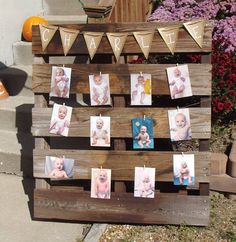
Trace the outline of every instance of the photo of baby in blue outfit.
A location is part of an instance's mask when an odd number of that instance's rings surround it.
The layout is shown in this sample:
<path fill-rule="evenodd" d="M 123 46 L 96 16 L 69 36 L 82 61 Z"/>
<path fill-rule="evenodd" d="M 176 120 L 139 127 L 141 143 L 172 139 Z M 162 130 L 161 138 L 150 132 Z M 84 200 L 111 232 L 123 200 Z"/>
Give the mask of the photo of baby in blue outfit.
<path fill-rule="evenodd" d="M 132 123 L 133 139 L 133 149 L 152 149 L 154 148 L 153 129 L 153 120 L 150 118 L 134 118 L 136 119 L 132 119 Z"/>

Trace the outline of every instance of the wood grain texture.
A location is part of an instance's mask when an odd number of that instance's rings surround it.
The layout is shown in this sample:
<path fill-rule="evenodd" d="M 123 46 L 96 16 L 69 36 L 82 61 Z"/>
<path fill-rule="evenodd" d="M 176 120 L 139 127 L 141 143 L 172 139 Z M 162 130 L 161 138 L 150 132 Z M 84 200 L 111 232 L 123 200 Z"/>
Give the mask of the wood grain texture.
<path fill-rule="evenodd" d="M 132 133 L 131 120 L 134 118 L 142 117 L 144 116 L 153 118 L 153 124 L 154 138 L 170 138 L 167 110 L 167 108 L 121 108 L 117 107 L 105 108 L 93 108 L 82 107 L 78 108 L 73 108 L 71 121 L 68 136 L 73 137 L 90 137 L 90 116 L 109 116 L 111 117 L 111 138 L 132 138 Z M 211 108 L 189 108 L 192 134 L 192 138 L 197 139 L 206 139 L 211 137 Z M 31 131 L 34 136 L 56 136 L 49 133 L 49 127 L 51 118 L 52 108 L 33 108 L 32 113 L 32 127 Z"/>
<path fill-rule="evenodd" d="M 72 68 L 71 84 L 70 93 L 82 93 L 89 94 L 89 83 L 88 76 L 97 73 L 109 74 L 110 84 L 110 90 L 111 94 L 130 94 L 130 74 L 142 72 L 151 74 L 152 78 L 152 95 L 170 95 L 166 71 L 166 68 L 175 66 L 168 64 L 96 64 L 73 64 L 65 66 Z M 211 77 L 212 79 L 211 70 L 212 66 L 209 64 L 188 64 L 189 71 L 193 95 L 211 95 Z M 33 65 L 33 75 L 32 90 L 36 93 L 49 93 L 51 85 L 52 65 L 46 64 L 40 65 Z"/>
<path fill-rule="evenodd" d="M 179 26 L 180 28 L 178 39 L 176 46 L 175 53 L 199 52 L 206 53 L 211 52 L 212 28 L 210 24 L 206 24 L 203 40 L 203 46 L 201 49 L 197 44 L 183 27 L 183 24 L 179 22 L 165 23 L 145 23 L 127 23 L 105 24 L 100 23 L 96 24 L 67 25 L 63 25 L 64 28 L 70 28 L 80 30 L 80 33 L 77 37 L 68 54 L 71 55 L 88 54 L 87 48 L 83 37 L 82 32 L 86 31 L 103 32 L 128 32 L 129 34 L 125 43 L 124 47 L 122 51 L 123 54 L 141 54 L 142 52 L 133 35 L 132 32 L 137 31 L 141 31 L 154 30 L 161 27 L 168 27 Z M 33 31 L 32 50 L 34 54 L 41 55 L 49 54 L 52 55 L 64 55 L 60 35 L 58 30 L 52 39 L 45 51 L 43 53 L 42 48 L 40 34 L 38 26 L 33 26 Z M 170 53 L 168 48 L 157 31 L 156 31 L 153 40 L 150 53 Z M 109 42 L 106 36 L 104 35 L 96 53 L 99 54 L 113 54 L 113 52 Z"/>
<path fill-rule="evenodd" d="M 214 175 L 210 176 L 210 189 L 216 191 L 222 192 L 235 193 L 236 195 L 236 178 L 234 178 L 226 174 L 222 174 L 220 175 Z"/>
<path fill-rule="evenodd" d="M 117 193 L 111 193 L 111 199 L 96 199 L 90 198 L 90 192 L 74 191 L 75 192 L 59 191 L 35 190 L 34 195 L 34 216 L 35 218 L 67 220 L 74 220 L 94 222 L 110 222 L 123 223 L 148 224 L 181 224 L 203 226 L 209 225 L 209 197 L 203 196 L 188 196 L 172 194 L 156 194 L 156 198 L 150 199 L 134 198 L 133 194 Z"/>
<path fill-rule="evenodd" d="M 173 181 L 173 152 L 163 152 L 151 151 L 147 152 L 143 151 L 124 151 L 116 150 L 118 151 L 92 150 L 42 150 L 38 149 L 34 151 L 34 177 L 43 178 L 47 178 L 44 171 L 45 163 L 45 156 L 51 156 L 62 157 L 63 155 L 67 158 L 74 159 L 75 161 L 73 172 L 74 172 L 73 179 L 91 179 L 91 168 L 98 167 L 102 167 L 108 169 L 112 169 L 112 181 L 134 181 L 134 170 L 136 166 L 143 167 L 143 166 L 156 168 L 156 181 Z M 209 182 L 210 162 L 210 153 L 195 152 L 195 171 L 196 183 L 201 182 Z"/>

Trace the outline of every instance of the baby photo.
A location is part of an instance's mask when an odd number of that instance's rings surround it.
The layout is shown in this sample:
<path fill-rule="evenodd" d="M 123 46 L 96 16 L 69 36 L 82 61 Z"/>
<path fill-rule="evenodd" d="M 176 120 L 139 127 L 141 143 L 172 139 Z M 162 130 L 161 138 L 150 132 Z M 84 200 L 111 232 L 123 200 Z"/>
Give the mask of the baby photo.
<path fill-rule="evenodd" d="M 62 157 L 60 157 L 46 156 L 45 165 L 45 173 L 46 177 L 55 178 L 67 179 L 73 177 L 73 173 L 74 161 L 73 159 L 69 159 Z"/>
<path fill-rule="evenodd" d="M 90 118 L 90 145 L 93 146 L 110 147 L 110 117 L 92 116 Z"/>
<path fill-rule="evenodd" d="M 69 128 L 72 112 L 72 107 L 66 106 L 64 105 L 54 104 L 53 107 L 49 131 L 50 133 L 64 136 L 68 136 Z"/>
<path fill-rule="evenodd" d="M 153 128 L 153 120 L 150 118 L 146 118 L 138 118 L 132 119 L 132 123 L 133 141 L 133 149 L 153 149 L 154 147 Z"/>
<path fill-rule="evenodd" d="M 93 198 L 110 199 L 111 191 L 111 169 L 93 168 L 92 167 L 91 182 L 91 197 Z"/>
<path fill-rule="evenodd" d="M 135 167 L 135 178 L 134 193 L 134 197 L 153 198 L 154 198 L 155 192 L 155 168 L 143 167 Z"/>
<path fill-rule="evenodd" d="M 51 85 L 51 91 L 49 95 L 52 97 L 58 97 L 65 98 L 69 98 L 69 94 L 71 78 L 71 68 L 61 67 L 56 66 L 52 66 Z"/>
<path fill-rule="evenodd" d="M 131 74 L 131 105 L 152 105 L 151 85 L 151 74 L 146 74 L 139 73 L 141 74 Z"/>
<path fill-rule="evenodd" d="M 185 97 L 192 96 L 192 92 L 190 78 L 189 74 L 188 65 L 186 64 L 184 65 L 180 65 L 173 67 L 166 68 L 168 79 L 169 86 L 170 90 L 171 98 L 174 99 Z"/>
<path fill-rule="evenodd" d="M 90 94 L 90 98 L 91 104 L 92 106 L 111 105 L 110 91 L 109 82 L 109 74 L 97 74 L 93 75 L 89 75 Z"/>
<path fill-rule="evenodd" d="M 194 185 L 195 180 L 194 163 L 194 154 L 185 154 L 181 155 L 173 155 L 173 159 L 174 185 Z"/>
<path fill-rule="evenodd" d="M 191 133 L 190 120 L 189 109 L 187 108 L 183 108 L 185 109 L 169 110 L 168 109 L 168 114 L 170 130 L 170 135 L 171 141 L 177 141 L 186 140 L 190 140 L 191 138 Z"/>

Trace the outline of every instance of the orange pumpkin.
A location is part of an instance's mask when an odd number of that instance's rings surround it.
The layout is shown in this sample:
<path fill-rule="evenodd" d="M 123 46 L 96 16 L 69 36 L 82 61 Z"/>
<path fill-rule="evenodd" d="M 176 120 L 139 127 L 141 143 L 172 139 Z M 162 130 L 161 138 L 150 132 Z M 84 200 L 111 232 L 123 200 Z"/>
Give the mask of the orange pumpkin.
<path fill-rule="evenodd" d="M 27 18 L 24 23 L 23 26 L 22 32 L 24 39 L 28 41 L 32 41 L 32 26 L 35 25 L 42 24 L 47 25 L 48 23 L 48 21 L 40 17 L 36 16 L 32 16 L 28 18 Z"/>

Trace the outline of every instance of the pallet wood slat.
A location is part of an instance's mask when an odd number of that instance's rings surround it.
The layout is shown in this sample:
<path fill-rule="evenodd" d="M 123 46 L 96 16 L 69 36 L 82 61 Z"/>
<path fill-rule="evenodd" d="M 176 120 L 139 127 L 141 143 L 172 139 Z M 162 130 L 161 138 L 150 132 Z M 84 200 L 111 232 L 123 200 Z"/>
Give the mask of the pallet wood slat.
<path fill-rule="evenodd" d="M 100 113 L 103 116 L 111 116 L 111 137 L 116 138 L 122 137 L 127 138 L 131 138 L 132 136 L 131 122 L 132 118 L 141 117 L 145 115 L 148 117 L 152 117 L 154 121 L 153 130 L 155 138 L 170 138 L 167 112 L 167 108 L 141 108 L 137 109 L 133 108 L 90 108 L 83 107 L 79 108 L 74 108 L 73 110 L 69 132 L 68 136 L 73 137 L 90 137 L 90 116 L 99 116 Z M 190 116 L 192 135 L 193 138 L 201 138 L 203 139 L 210 138 L 211 128 L 211 124 L 210 120 L 211 116 L 211 108 L 190 108 Z M 34 136 L 57 136 L 49 133 L 49 126 L 52 112 L 52 108 L 33 108 L 32 112 L 32 116 L 33 122 L 31 130 Z"/>
<path fill-rule="evenodd" d="M 41 150 L 34 150 L 34 177 L 43 178 L 47 177 L 44 172 L 45 156 L 61 156 L 65 155 L 66 158 L 75 159 L 74 170 L 74 174 L 73 179 L 91 179 L 91 168 L 98 167 L 108 168 L 112 169 L 112 180 L 134 181 L 134 170 L 136 166 L 147 166 L 156 168 L 156 181 L 173 181 L 173 164 L 172 160 L 173 152 L 163 152 L 151 151 L 147 152 L 143 151 L 124 151 L 116 150 L 118 151 L 86 150 L 51 150 L 47 151 Z M 197 152 L 195 155 L 195 169 L 196 183 L 201 182 L 209 182 L 209 172 L 210 154 L 207 152 Z"/>
<path fill-rule="evenodd" d="M 121 193 L 112 194 L 110 199 L 105 202 L 101 199 L 92 199 L 89 192 L 85 192 L 47 191 L 37 189 L 34 193 L 35 206 L 34 207 L 34 215 L 38 218 L 49 219 L 89 221 L 106 222 L 111 222 L 115 221 L 119 223 L 130 223 L 153 224 L 195 224 L 199 226 L 206 226 L 209 221 L 209 197 L 205 196 L 188 196 L 172 194 L 156 194 L 156 199 L 146 199 L 134 198 L 133 194 Z"/>
<path fill-rule="evenodd" d="M 68 28 L 77 29 L 81 31 L 108 32 L 130 32 L 125 43 L 122 53 L 125 54 L 136 54 L 141 53 L 140 47 L 138 45 L 132 33 L 133 31 L 152 30 L 156 29 L 158 27 L 163 27 L 163 23 L 124 23 L 120 24 L 119 23 L 115 24 L 99 24 L 63 25 L 63 27 Z M 212 28 L 209 24 L 205 28 L 203 46 L 201 49 L 182 26 L 184 25 L 178 23 L 165 23 L 165 27 L 178 26 L 183 28 L 180 28 L 178 40 L 176 46 L 175 53 L 199 52 L 206 53 L 211 52 L 211 38 Z M 53 38 L 44 52 L 42 50 L 39 28 L 38 26 L 33 26 L 32 30 L 33 34 L 32 50 L 34 54 L 38 54 L 63 55 L 63 49 L 60 37 L 59 31 L 57 31 Z M 82 33 L 80 33 L 76 39 L 68 54 L 69 55 L 85 54 L 88 55 L 87 48 Z M 169 50 L 159 34 L 160 33 L 155 32 L 150 53 L 170 53 Z M 96 54 L 113 54 L 113 52 L 109 42 L 106 36 L 104 36 L 97 50 Z"/>
<path fill-rule="evenodd" d="M 130 94 L 130 73 L 138 73 L 142 71 L 144 73 L 150 73 L 152 77 L 152 95 L 170 95 L 166 71 L 166 67 L 172 67 L 175 65 L 167 64 L 93 64 L 73 64 L 65 66 L 72 68 L 71 86 L 70 93 L 80 93 L 89 94 L 89 86 L 88 75 L 101 72 L 105 74 L 109 74 L 110 84 L 110 90 L 111 94 Z M 211 64 L 188 64 L 193 95 L 211 95 Z M 33 80 L 32 89 L 34 93 L 49 93 L 50 91 L 52 65 L 46 64 L 40 65 L 33 65 Z"/>

